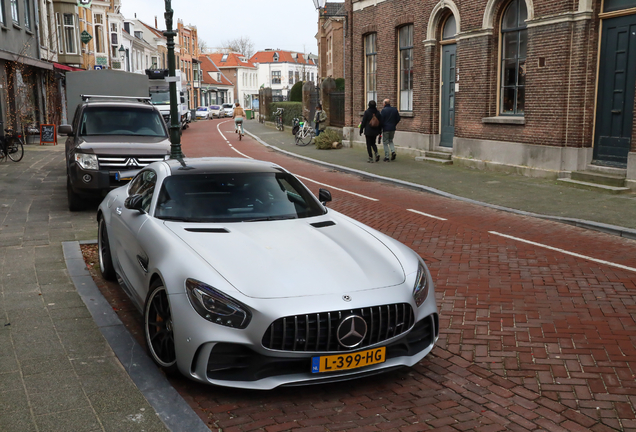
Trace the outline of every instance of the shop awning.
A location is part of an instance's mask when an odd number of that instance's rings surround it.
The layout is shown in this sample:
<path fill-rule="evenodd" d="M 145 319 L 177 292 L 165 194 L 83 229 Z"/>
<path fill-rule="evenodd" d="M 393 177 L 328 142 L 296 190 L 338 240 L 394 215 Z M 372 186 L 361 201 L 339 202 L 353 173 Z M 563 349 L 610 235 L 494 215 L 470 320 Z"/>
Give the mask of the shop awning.
<path fill-rule="evenodd" d="M 71 71 L 84 71 L 84 69 L 74 67 L 61 64 L 53 62 L 53 64 L 54 68 L 62 70 Z"/>

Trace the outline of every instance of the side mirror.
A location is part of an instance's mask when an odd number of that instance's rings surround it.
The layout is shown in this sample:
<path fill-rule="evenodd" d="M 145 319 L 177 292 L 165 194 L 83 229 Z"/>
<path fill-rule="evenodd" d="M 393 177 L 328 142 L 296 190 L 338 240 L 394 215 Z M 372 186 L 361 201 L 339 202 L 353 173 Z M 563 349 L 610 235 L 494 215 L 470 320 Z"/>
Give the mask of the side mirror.
<path fill-rule="evenodd" d="M 185 103 L 185 99 L 186 98 L 182 97 L 181 96 L 180 101 L 182 104 Z"/>
<path fill-rule="evenodd" d="M 132 210 L 137 210 L 141 213 L 145 213 L 146 212 L 142 209 L 142 205 L 143 199 L 142 195 L 136 194 L 131 196 L 127 197 L 124 203 L 125 208 Z"/>
<path fill-rule="evenodd" d="M 331 202 L 332 201 L 332 197 L 330 191 L 326 189 L 320 188 L 319 191 L 319 201 L 325 206 L 327 202 Z"/>
<path fill-rule="evenodd" d="M 64 124 L 65 125 L 60 125 L 58 130 L 59 134 L 63 135 L 72 136 L 73 132 L 73 128 L 72 125 Z"/>

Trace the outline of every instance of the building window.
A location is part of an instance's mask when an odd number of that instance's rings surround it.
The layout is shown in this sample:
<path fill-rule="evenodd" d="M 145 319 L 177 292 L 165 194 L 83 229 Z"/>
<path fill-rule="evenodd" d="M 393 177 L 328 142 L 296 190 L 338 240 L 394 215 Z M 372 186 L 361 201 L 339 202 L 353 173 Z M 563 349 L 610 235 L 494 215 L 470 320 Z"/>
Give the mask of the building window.
<path fill-rule="evenodd" d="M 58 54 L 63 54 L 62 31 L 62 27 L 59 13 L 56 13 L 55 19 L 56 17 L 57 35 Z"/>
<path fill-rule="evenodd" d="M 274 53 L 273 57 L 273 61 L 276 62 L 280 61 L 279 60 L 279 56 L 278 53 Z"/>
<path fill-rule="evenodd" d="M 512 0 L 505 10 L 501 26 L 502 47 L 501 60 L 501 88 L 500 115 L 524 115 L 525 99 L 525 86 L 527 43 L 527 30 L 525 22 L 527 15 L 525 0 Z"/>
<path fill-rule="evenodd" d="M 291 70 L 289 73 L 289 84 L 292 85 L 294 84 L 294 74 Z"/>
<path fill-rule="evenodd" d="M 373 33 L 365 36 L 365 93 L 366 97 L 365 106 L 371 100 L 377 100 L 377 84 L 376 80 L 377 76 L 377 34 Z"/>
<path fill-rule="evenodd" d="M 24 22 L 27 29 L 31 29 L 31 25 L 30 8 L 29 0 L 24 0 L 24 12 L 25 18 Z"/>
<path fill-rule="evenodd" d="M 104 48 L 103 31 L 103 15 L 98 14 L 94 15 L 95 31 L 94 29 L 95 37 L 95 46 L 96 52 L 101 53 L 105 52 Z"/>
<path fill-rule="evenodd" d="M 399 67 L 400 73 L 399 80 L 400 84 L 399 105 L 401 111 L 413 111 L 413 33 L 414 25 L 408 25 L 399 29 Z"/>
<path fill-rule="evenodd" d="M 222 62 L 226 62 L 228 58 L 228 54 L 223 54 L 221 61 Z"/>
<path fill-rule="evenodd" d="M 281 84 L 281 71 L 272 71 L 272 84 Z"/>
<path fill-rule="evenodd" d="M 4 25 L 6 24 L 4 14 L 4 0 L 0 0 L 0 24 Z"/>
<path fill-rule="evenodd" d="M 63 16 L 64 36 L 65 44 L 65 48 L 66 54 L 77 54 L 76 32 L 75 25 L 75 17 L 73 14 L 69 14 L 65 13 Z"/>
<path fill-rule="evenodd" d="M 11 12 L 13 22 L 18 23 L 19 23 L 19 20 L 17 2 L 19 0 L 10 0 Z"/>

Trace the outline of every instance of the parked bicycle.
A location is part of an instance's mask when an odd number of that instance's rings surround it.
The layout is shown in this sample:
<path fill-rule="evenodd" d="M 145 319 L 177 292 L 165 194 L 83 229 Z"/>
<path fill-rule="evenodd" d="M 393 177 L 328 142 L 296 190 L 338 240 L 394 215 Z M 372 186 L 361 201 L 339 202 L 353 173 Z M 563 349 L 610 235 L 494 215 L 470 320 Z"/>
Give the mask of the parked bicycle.
<path fill-rule="evenodd" d="M 283 115 L 284 109 L 279 107 L 275 113 L 276 126 L 277 130 L 282 131 L 284 130 Z"/>
<path fill-rule="evenodd" d="M 298 122 L 298 130 L 295 136 L 295 141 L 296 145 L 303 146 L 310 144 L 315 134 L 315 132 L 307 118 L 303 116 L 303 121 Z"/>
<path fill-rule="evenodd" d="M 22 134 L 16 132 L 10 128 L 6 128 L 4 136 L 0 138 L 0 160 L 3 160 L 7 157 L 13 161 L 16 162 L 20 161 L 23 157 L 24 153 L 24 142 Z"/>

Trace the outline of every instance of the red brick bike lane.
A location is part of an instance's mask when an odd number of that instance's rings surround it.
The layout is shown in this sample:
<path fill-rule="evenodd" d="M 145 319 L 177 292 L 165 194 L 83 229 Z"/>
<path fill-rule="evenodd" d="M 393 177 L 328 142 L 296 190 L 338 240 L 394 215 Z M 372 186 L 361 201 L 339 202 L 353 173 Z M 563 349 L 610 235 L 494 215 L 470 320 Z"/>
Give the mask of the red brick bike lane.
<path fill-rule="evenodd" d="M 262 393 L 212 388 L 184 381 L 174 383 L 212 427 L 233 430 L 373 430 L 636 430 L 636 323 L 636 245 L 634 241 L 535 218 L 520 216 L 339 172 L 272 151 L 246 136 L 239 142 L 230 120 L 197 121 L 183 136 L 183 151 L 189 156 L 218 156 L 249 157 L 275 162 L 304 178 L 303 182 L 313 190 L 331 186 L 334 199 L 330 207 L 359 220 L 395 238 L 417 251 L 428 263 L 434 278 L 441 317 L 440 340 L 432 353 L 415 367 L 369 379 L 323 386 L 278 390 Z M 494 234 L 499 233 L 563 250 L 554 250 Z M 410 209 L 448 220 L 440 220 L 407 210 Z M 595 262 L 566 252 L 608 262 Z M 350 191 L 377 201 L 335 189 Z"/>

